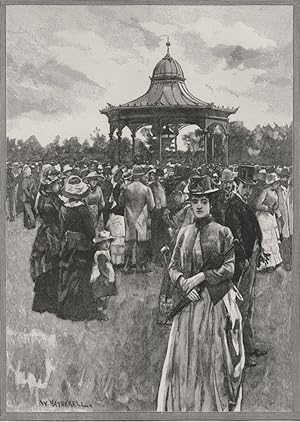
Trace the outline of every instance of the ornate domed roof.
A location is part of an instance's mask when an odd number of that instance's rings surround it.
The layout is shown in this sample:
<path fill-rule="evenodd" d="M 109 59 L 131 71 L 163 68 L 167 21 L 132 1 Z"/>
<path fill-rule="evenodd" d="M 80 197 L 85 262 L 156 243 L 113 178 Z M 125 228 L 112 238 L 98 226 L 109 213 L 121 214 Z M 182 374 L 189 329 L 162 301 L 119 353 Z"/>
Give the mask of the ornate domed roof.
<path fill-rule="evenodd" d="M 167 53 L 156 65 L 153 71 L 152 77 L 152 81 L 168 80 L 179 81 L 183 81 L 185 80 L 183 72 L 181 67 L 179 63 L 174 59 L 170 56 L 169 52 L 170 42 L 169 43 L 169 36 L 166 44 L 167 48 Z"/>
<path fill-rule="evenodd" d="M 184 81 L 184 76 L 183 71 L 179 63 L 174 59 L 170 56 L 169 51 L 156 65 L 153 71 L 152 80 L 164 80 L 168 79 L 175 80 L 180 80 Z"/>
<path fill-rule="evenodd" d="M 189 107 L 214 110 L 214 114 L 219 112 L 223 115 L 227 117 L 231 114 L 235 113 L 238 109 L 215 106 L 214 103 L 207 103 L 197 98 L 191 94 L 186 86 L 183 71 L 180 64 L 170 56 L 169 51 L 170 44 L 169 39 L 166 44 L 167 48 L 167 54 L 155 65 L 153 72 L 150 85 L 147 92 L 143 95 L 133 100 L 123 104 L 121 104 L 117 107 L 110 104 L 104 109 L 100 113 L 108 115 L 115 110 L 119 110 L 127 108 L 148 107 Z"/>

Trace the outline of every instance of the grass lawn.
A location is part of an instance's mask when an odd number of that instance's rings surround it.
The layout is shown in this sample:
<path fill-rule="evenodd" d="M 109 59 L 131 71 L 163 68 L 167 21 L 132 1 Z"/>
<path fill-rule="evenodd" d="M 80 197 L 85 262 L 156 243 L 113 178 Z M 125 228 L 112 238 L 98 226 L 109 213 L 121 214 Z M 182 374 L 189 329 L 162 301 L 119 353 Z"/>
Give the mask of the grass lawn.
<path fill-rule="evenodd" d="M 33 284 L 29 275 L 29 257 L 36 230 L 24 230 L 20 216 L 15 222 L 7 224 L 7 283 L 6 287 L 7 331 L 7 411 L 74 411 L 71 407 L 61 409 L 55 400 L 76 400 L 85 406 L 76 407 L 76 411 L 155 411 L 159 380 L 167 344 L 169 329 L 157 324 L 158 298 L 161 281 L 161 269 L 155 267 L 152 274 L 122 276 L 117 274 L 118 295 L 111 299 L 107 313 L 109 320 L 105 322 L 92 321 L 87 324 L 83 322 L 62 321 L 47 313 L 41 315 L 31 311 L 33 295 Z M 245 370 L 243 411 L 288 411 L 292 409 L 290 333 L 292 295 L 291 274 L 282 271 L 258 276 L 256 292 L 255 327 L 258 339 L 269 347 L 269 355 L 259 358 L 259 365 Z"/>

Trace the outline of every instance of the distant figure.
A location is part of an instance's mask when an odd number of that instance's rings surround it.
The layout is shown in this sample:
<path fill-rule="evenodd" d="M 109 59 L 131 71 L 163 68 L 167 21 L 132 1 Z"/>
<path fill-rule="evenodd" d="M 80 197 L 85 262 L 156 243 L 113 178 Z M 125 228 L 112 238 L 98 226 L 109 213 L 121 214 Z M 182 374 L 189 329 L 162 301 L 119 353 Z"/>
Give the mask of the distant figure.
<path fill-rule="evenodd" d="M 153 195 L 151 189 L 140 181 L 145 172 L 145 171 L 141 166 L 135 165 L 133 169 L 133 182 L 128 185 L 122 192 L 122 198 L 120 198 L 121 203 L 124 203 L 125 209 L 124 213 L 125 219 L 125 240 L 126 244 L 125 253 L 125 263 L 124 272 L 132 272 L 134 260 L 136 263 L 137 272 L 149 272 L 151 271 L 148 265 L 146 246 L 149 239 L 150 241 L 150 229 L 149 225 L 150 221 L 150 214 L 155 205 Z M 136 250 L 136 257 L 133 255 Z"/>
<path fill-rule="evenodd" d="M 154 175 L 154 180 L 149 185 L 153 194 L 155 206 L 151 214 L 151 236 L 152 258 L 155 263 L 161 264 L 160 259 L 160 248 L 166 244 L 167 231 L 167 227 L 164 223 L 163 215 L 165 210 L 167 206 L 166 195 L 165 190 L 162 184 L 164 173 L 162 169 L 157 169 Z"/>
<path fill-rule="evenodd" d="M 222 173 L 221 178 L 221 188 L 220 192 L 216 197 L 216 199 L 213 205 L 212 214 L 216 222 L 220 224 L 225 225 L 225 219 L 226 213 L 228 206 L 230 200 L 234 194 L 234 176 L 233 172 L 229 169 L 225 168 Z"/>
<path fill-rule="evenodd" d="M 284 167 L 279 174 L 280 178 L 280 183 L 277 189 L 279 209 L 280 213 L 282 217 L 283 221 L 282 234 L 281 232 L 282 237 L 280 246 L 280 250 L 283 261 L 283 266 L 285 270 L 290 271 L 291 269 L 291 226 L 290 216 L 291 212 L 290 210 L 289 191 L 289 179 L 290 175 L 287 167 Z"/>
<path fill-rule="evenodd" d="M 111 207 L 108 221 L 106 227 L 110 232 L 114 239 L 111 244 L 111 255 L 112 261 L 115 266 L 121 267 L 124 265 L 125 257 L 125 229 L 124 208 L 124 204 L 120 204 L 121 193 L 122 191 L 128 183 L 132 176 L 130 172 L 123 173 L 120 169 L 114 175 L 112 183 L 113 183 L 113 189 L 111 201 L 112 203 Z"/>
<path fill-rule="evenodd" d="M 103 193 L 101 187 L 96 183 L 103 178 L 95 171 L 92 171 L 86 176 L 84 180 L 90 187 L 90 192 L 88 196 L 84 200 L 92 216 L 96 233 L 101 231 L 104 229 L 103 212 L 105 204 Z"/>
<path fill-rule="evenodd" d="M 111 166 L 106 165 L 103 169 L 102 173 L 103 177 L 102 179 L 99 179 L 99 185 L 101 188 L 103 193 L 105 204 L 105 206 L 103 210 L 103 219 L 104 227 L 106 227 L 109 217 L 110 209 L 112 204 L 111 199 L 113 189 L 113 185 L 111 181 Z M 102 170 L 100 166 L 100 170 L 98 166 L 98 172 Z"/>
<path fill-rule="evenodd" d="M 14 165 L 11 165 L 10 162 L 7 166 L 6 192 L 7 201 L 8 207 L 8 214 L 9 221 L 14 221 L 16 216 L 16 192 L 17 184 L 19 183 L 20 177 L 19 173 L 15 171 Z"/>
<path fill-rule="evenodd" d="M 31 169 L 29 165 L 25 165 L 23 169 L 22 193 L 22 201 L 24 205 L 24 227 L 28 229 L 33 229 L 36 225 L 35 216 L 33 212 L 34 208 L 35 199 L 36 191 L 36 186 L 34 180 L 32 176 Z"/>
<path fill-rule="evenodd" d="M 267 174 L 266 182 L 266 186 L 258 197 L 255 203 L 256 214 L 259 222 L 262 233 L 262 247 L 266 253 L 270 254 L 268 262 L 261 265 L 257 270 L 266 270 L 271 271 L 273 270 L 282 263 L 282 259 L 279 246 L 280 242 L 280 236 L 283 225 L 283 221 L 279 209 L 279 200 L 277 192 L 277 187 L 278 189 L 280 179 L 276 173 Z"/>

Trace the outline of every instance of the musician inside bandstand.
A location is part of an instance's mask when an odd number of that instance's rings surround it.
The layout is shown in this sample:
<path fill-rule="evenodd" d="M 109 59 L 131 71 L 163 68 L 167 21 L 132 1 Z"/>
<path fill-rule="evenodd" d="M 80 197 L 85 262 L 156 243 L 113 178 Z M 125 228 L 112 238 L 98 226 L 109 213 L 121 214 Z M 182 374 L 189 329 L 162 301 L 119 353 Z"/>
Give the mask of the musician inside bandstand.
<path fill-rule="evenodd" d="M 171 280 L 189 299 L 186 307 L 174 317 L 169 338 L 168 346 L 162 373 L 158 397 L 157 411 L 240 411 L 242 395 L 242 375 L 245 359 L 242 335 L 242 325 L 241 316 L 236 301 L 237 292 L 231 281 L 234 271 L 234 259 L 233 236 L 229 228 L 216 223 L 211 216 L 211 205 L 218 188 L 211 189 L 209 176 L 193 176 L 189 187 L 190 199 L 195 221 L 181 229 L 178 234 L 169 269 Z"/>

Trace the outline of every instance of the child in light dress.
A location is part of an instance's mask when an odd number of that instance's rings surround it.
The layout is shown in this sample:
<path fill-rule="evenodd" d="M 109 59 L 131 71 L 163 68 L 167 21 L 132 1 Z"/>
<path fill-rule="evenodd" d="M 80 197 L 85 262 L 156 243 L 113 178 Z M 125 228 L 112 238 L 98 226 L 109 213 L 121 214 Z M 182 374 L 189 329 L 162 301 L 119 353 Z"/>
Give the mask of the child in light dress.
<path fill-rule="evenodd" d="M 111 260 L 110 251 L 111 242 L 115 239 L 111 235 L 109 231 L 100 231 L 93 240 L 94 243 L 97 249 L 94 255 L 94 260 L 90 282 L 92 282 L 94 298 L 99 306 L 97 310 L 102 311 L 107 308 L 107 302 L 109 297 L 117 294 L 116 285 L 116 279 L 114 269 Z M 105 319 L 108 319 L 105 314 Z"/>

